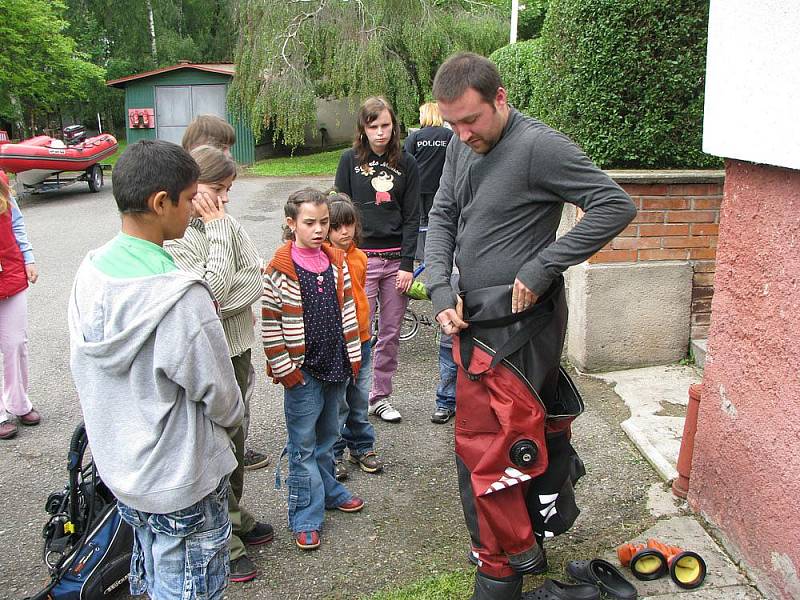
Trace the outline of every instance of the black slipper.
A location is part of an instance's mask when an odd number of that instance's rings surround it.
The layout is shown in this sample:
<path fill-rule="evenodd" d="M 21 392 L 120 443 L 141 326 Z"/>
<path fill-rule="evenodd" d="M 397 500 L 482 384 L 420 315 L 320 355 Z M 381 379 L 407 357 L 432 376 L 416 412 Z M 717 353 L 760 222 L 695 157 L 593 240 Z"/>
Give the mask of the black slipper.
<path fill-rule="evenodd" d="M 600 589 L 595 585 L 583 583 L 574 585 L 566 584 L 556 580 L 546 579 L 540 587 L 533 590 L 522 595 L 522 600 L 600 600 Z"/>
<path fill-rule="evenodd" d="M 575 580 L 586 583 L 595 585 L 604 593 L 614 598 L 622 600 L 635 600 L 638 596 L 636 588 L 624 578 L 623 574 L 613 564 L 601 559 L 594 559 L 587 561 L 570 561 L 566 568 L 567 573 Z"/>

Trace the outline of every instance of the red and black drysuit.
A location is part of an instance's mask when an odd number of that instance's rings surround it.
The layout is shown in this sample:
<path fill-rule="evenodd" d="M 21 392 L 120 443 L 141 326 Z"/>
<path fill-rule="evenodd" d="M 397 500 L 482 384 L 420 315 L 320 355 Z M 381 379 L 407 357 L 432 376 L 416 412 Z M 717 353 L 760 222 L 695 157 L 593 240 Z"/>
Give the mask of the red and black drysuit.
<path fill-rule="evenodd" d="M 455 307 L 456 299 L 450 284 L 453 262 L 457 265 L 470 327 L 463 331 L 453 353 L 462 366 L 457 380 L 456 443 L 465 516 L 481 566 L 475 590 L 516 573 L 536 571 L 544 562 L 535 540 L 564 532 L 578 515 L 571 488 L 583 469 L 569 442 L 569 423 L 582 409 L 576 390 L 558 366 L 568 318 L 561 274 L 601 249 L 633 219 L 637 211 L 629 196 L 564 135 L 510 107 L 500 137 L 491 148 L 481 154 L 455 136 L 448 145 L 439 186 L 430 214 L 425 259 L 435 316 Z M 511 284 L 517 280 L 541 299 L 530 311 L 511 317 Z M 512 464 L 508 452 L 523 438 L 536 444 L 536 457 L 529 469 Z M 583 216 L 561 237 L 556 236 L 565 202 L 580 207 Z M 504 593 L 513 594 L 520 586 L 508 585 Z M 503 119 L 501 105 L 494 107 Z"/>
<path fill-rule="evenodd" d="M 568 319 L 563 279 L 559 277 L 531 309 L 515 315 L 510 314 L 511 286 L 495 286 L 464 293 L 464 310 L 469 326 L 454 344 L 454 359 L 459 366 L 456 395 L 455 447 L 462 505 L 479 571 L 490 578 L 501 579 L 536 570 L 543 565 L 542 540 L 565 532 L 573 523 L 579 512 L 575 502 L 573 485 L 585 472 L 582 463 L 570 443 L 570 424 L 583 409 L 583 403 L 575 386 L 559 363 Z M 512 449 L 520 442 L 525 449 L 526 441 L 533 444 L 516 459 L 529 459 L 529 466 L 514 463 Z"/>

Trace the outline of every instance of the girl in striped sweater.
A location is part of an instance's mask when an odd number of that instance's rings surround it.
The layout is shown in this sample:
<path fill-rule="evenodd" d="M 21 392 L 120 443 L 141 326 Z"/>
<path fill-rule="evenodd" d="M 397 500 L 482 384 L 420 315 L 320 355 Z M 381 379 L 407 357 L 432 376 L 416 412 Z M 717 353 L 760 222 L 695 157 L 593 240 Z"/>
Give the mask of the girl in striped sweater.
<path fill-rule="evenodd" d="M 200 169 L 197 194 L 193 200 L 192 218 L 183 238 L 165 242 L 164 247 L 179 268 L 199 276 L 208 283 L 217 303 L 236 379 L 245 407 L 244 423 L 231 435 L 238 467 L 231 473 L 228 506 L 232 529 L 230 544 L 230 581 L 245 582 L 257 577 L 257 567 L 248 556 L 246 546 L 263 544 L 272 540 L 274 533 L 271 524 L 259 521 L 240 504 L 243 493 L 245 464 L 245 441 L 247 436 L 252 375 L 251 347 L 255 339 L 252 305 L 260 298 L 262 291 L 262 261 L 256 247 L 240 223 L 227 213 L 228 194 L 237 174 L 236 162 L 221 149 L 205 144 L 190 150 Z"/>
<path fill-rule="evenodd" d="M 365 504 L 334 477 L 333 446 L 339 436 L 338 419 L 339 405 L 344 399 L 348 380 L 358 374 L 361 362 L 359 331 L 349 273 L 343 251 L 324 245 L 329 230 L 329 210 L 327 196 L 318 190 L 307 188 L 292 193 L 285 207 L 285 245 L 279 248 L 265 270 L 262 303 L 262 334 L 269 375 L 284 386 L 284 406 L 288 438 L 286 450 L 289 459 L 288 494 L 288 521 L 297 545 L 304 550 L 316 549 L 320 544 L 320 533 L 326 508 L 350 512 L 360 511 Z"/>

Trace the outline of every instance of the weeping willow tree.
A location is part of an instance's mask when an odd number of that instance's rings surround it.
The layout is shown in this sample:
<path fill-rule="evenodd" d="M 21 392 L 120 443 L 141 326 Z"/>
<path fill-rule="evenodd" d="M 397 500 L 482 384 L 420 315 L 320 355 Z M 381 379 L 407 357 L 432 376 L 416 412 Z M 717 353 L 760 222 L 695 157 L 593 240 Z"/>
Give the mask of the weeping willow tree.
<path fill-rule="evenodd" d="M 274 141 L 294 147 L 303 143 L 306 125 L 316 121 L 316 97 L 360 99 L 370 95 L 382 94 L 393 104 L 400 120 L 409 123 L 417 122 L 418 106 L 429 97 L 435 71 L 447 56 L 456 51 L 467 50 L 486 55 L 505 44 L 509 25 L 493 5 L 473 0 L 239 0 L 235 10 L 236 30 L 240 33 L 235 55 L 237 70 L 228 99 L 232 112 L 250 123 L 256 135 L 270 129 Z"/>

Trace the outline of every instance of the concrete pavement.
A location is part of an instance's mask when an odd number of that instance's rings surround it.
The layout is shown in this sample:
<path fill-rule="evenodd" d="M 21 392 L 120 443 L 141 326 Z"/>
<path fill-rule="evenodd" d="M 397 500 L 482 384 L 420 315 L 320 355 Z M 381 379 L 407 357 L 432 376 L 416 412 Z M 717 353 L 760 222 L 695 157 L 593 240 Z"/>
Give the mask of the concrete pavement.
<path fill-rule="evenodd" d="M 667 544 L 696 552 L 705 559 L 708 571 L 704 584 L 695 590 L 686 590 L 679 587 L 666 577 L 650 582 L 639 581 L 632 576 L 629 569 L 621 569 L 644 599 L 754 600 L 764 598 L 748 579 L 745 571 L 737 566 L 704 527 L 709 526 L 689 511 L 688 504 L 673 495 L 668 485 L 677 475 L 677 461 L 683 432 L 685 409 L 688 403 L 688 386 L 702 381 L 702 371 L 694 366 L 666 365 L 590 375 L 614 386 L 614 390 L 629 408 L 631 416 L 621 424 L 623 430 L 665 483 L 651 487 L 647 507 L 658 520 L 655 525 L 635 536 L 629 542 L 644 543 L 649 538 L 655 538 Z M 618 565 L 614 551 L 609 551 L 602 557 Z"/>

